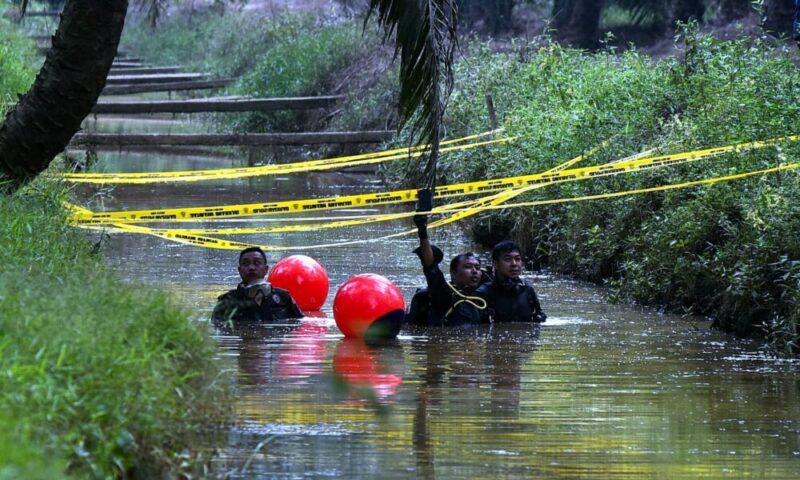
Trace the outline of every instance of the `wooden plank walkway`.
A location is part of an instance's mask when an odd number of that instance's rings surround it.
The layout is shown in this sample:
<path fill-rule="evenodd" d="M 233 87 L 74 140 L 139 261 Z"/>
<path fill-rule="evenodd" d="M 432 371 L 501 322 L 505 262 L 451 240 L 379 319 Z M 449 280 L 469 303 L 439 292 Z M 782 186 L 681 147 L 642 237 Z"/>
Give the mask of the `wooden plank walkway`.
<path fill-rule="evenodd" d="M 106 85 L 130 85 L 151 84 L 168 83 L 203 80 L 208 78 L 210 74 L 202 73 L 170 73 L 168 74 L 138 74 L 130 75 L 126 74 L 118 75 L 108 75 L 106 81 Z"/>
<path fill-rule="evenodd" d="M 75 135 L 70 143 L 70 147 L 117 147 L 140 146 L 162 147 L 169 146 L 243 146 L 247 147 L 258 146 L 283 145 L 339 144 L 350 143 L 379 143 L 389 140 L 395 132 L 391 130 L 379 130 L 375 131 L 329 132 L 278 133 L 258 134 L 139 134 L 87 133 L 79 133 Z"/>
<path fill-rule="evenodd" d="M 102 93 L 104 95 L 125 95 L 130 94 L 169 91 L 208 89 L 221 88 L 231 83 L 236 79 L 228 78 L 221 79 L 200 81 L 190 81 L 167 83 L 153 83 L 137 85 L 112 85 L 106 86 Z"/>
<path fill-rule="evenodd" d="M 218 112 L 240 112 L 313 109 L 328 108 L 347 97 L 340 95 L 338 96 L 298 97 L 288 98 L 211 98 L 180 100 L 116 102 L 99 102 L 91 111 L 96 114 L 143 114 L 166 113 L 195 113 Z"/>
<path fill-rule="evenodd" d="M 123 61 L 115 60 L 112 64 L 112 68 L 141 68 L 146 66 L 140 62 L 135 62 Z"/>
<path fill-rule="evenodd" d="M 62 13 L 59 11 L 48 11 L 41 10 L 37 11 L 27 11 L 25 14 L 26 17 L 57 17 Z"/>
<path fill-rule="evenodd" d="M 112 66 L 109 73 L 109 76 L 114 75 L 129 75 L 152 74 L 179 73 L 183 67 L 177 66 L 154 66 L 132 67 L 120 67 Z"/>

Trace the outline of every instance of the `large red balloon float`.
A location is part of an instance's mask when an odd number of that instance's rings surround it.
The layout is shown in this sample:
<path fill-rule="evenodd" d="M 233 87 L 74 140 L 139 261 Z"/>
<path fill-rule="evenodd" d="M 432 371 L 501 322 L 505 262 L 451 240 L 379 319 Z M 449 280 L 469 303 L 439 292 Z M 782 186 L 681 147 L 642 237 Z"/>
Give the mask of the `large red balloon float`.
<path fill-rule="evenodd" d="M 376 274 L 362 274 L 353 277 L 346 281 L 338 290 L 333 303 L 333 313 L 335 321 L 338 327 L 346 337 L 363 338 L 367 341 L 377 341 L 389 339 L 396 337 L 400 330 L 404 319 L 405 303 L 401 292 L 393 283 L 384 277 Z"/>
<path fill-rule="evenodd" d="M 326 300 L 329 289 L 329 279 L 326 271 L 322 265 L 312 258 L 304 255 L 292 255 L 281 260 L 274 265 L 268 276 L 268 281 L 274 286 L 288 291 L 301 310 L 308 311 L 319 310 Z"/>

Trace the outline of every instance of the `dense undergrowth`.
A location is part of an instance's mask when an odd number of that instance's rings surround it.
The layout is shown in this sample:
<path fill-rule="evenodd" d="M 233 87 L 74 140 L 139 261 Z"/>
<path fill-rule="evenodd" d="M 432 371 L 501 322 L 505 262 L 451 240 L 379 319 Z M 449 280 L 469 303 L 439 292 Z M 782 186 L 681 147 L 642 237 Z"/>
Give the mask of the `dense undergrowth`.
<path fill-rule="evenodd" d="M 84 234 L 68 226 L 62 202 L 69 193 L 44 180 L 11 195 L 0 193 L 0 398 L 0 479 L 49 479 L 70 476 L 100 478 L 155 478 L 168 471 L 175 475 L 200 467 L 200 457 L 189 452 L 195 435 L 224 419 L 221 403 L 224 393 L 218 382 L 214 348 L 202 324 L 189 321 L 190 313 L 174 307 L 165 295 L 130 285 L 108 272 L 101 257 L 95 254 Z M 14 27 L 0 19 L 0 106 L 27 89 L 33 79 L 36 62 L 25 56 L 34 50 L 29 40 L 10 32 Z"/>
<path fill-rule="evenodd" d="M 385 52 L 375 30 L 364 32 L 359 21 L 342 18 L 321 18 L 308 15 L 283 13 L 270 16 L 259 13 L 230 11 L 223 16 L 211 11 L 190 10 L 176 13 L 163 21 L 154 29 L 145 23 L 134 20 L 127 25 L 123 38 L 123 48 L 132 50 L 152 64 L 184 66 L 187 71 L 204 71 L 220 77 L 238 78 L 223 94 L 259 97 L 280 97 L 343 94 L 349 97 L 334 108 L 323 111 L 252 113 L 215 116 L 220 129 L 237 132 L 263 132 L 276 131 L 366 129 L 394 126 L 396 101 L 394 71 L 389 65 L 391 54 Z"/>
<path fill-rule="evenodd" d="M 590 54 L 565 49 L 547 42 L 536 45 L 517 45 L 513 53 L 496 54 L 478 47 L 458 67 L 457 88 L 449 110 L 448 131 L 451 137 L 488 130 L 484 94 L 491 93 L 508 134 L 521 136 L 517 141 L 481 154 L 475 152 L 446 156 L 440 165 L 441 183 L 518 175 L 544 171 L 600 145 L 601 149 L 577 166 L 598 165 L 651 149 L 658 155 L 800 133 L 800 75 L 787 52 L 752 39 L 720 41 L 691 32 L 683 39 L 684 56 L 655 61 L 634 51 Z M 472 227 L 476 239 L 488 244 L 508 235 L 522 242 L 536 264 L 596 282 L 610 282 L 615 297 L 663 307 L 667 310 L 712 316 L 721 328 L 744 335 L 762 334 L 776 350 L 797 355 L 800 286 L 800 189 L 796 173 L 785 172 L 711 186 L 577 203 L 505 210 L 482 215 Z M 701 179 L 798 162 L 800 145 L 787 141 L 776 146 L 650 171 L 551 186 L 514 200 L 549 199 L 614 192 Z"/>

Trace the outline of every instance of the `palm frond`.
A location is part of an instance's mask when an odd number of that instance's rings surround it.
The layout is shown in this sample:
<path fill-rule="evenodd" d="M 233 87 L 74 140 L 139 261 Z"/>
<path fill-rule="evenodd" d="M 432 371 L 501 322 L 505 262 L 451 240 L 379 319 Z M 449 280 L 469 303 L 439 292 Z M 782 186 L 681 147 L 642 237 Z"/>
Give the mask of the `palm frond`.
<path fill-rule="evenodd" d="M 388 41 L 394 33 L 396 42 L 395 57 L 400 57 L 400 85 L 399 104 L 401 127 L 410 126 L 411 142 L 430 146 L 421 161 L 424 165 L 418 180 L 426 187 L 432 187 L 435 183 L 442 118 L 453 86 L 453 60 L 457 42 L 456 32 L 457 20 L 456 0 L 370 0 L 366 23 L 374 13 L 385 32 L 384 41 Z"/>

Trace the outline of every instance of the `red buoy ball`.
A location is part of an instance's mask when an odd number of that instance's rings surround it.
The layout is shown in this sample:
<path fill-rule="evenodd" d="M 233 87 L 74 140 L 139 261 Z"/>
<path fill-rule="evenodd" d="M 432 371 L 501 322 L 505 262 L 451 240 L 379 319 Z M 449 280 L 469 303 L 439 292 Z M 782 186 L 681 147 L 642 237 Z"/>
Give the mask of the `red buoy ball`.
<path fill-rule="evenodd" d="M 405 303 L 401 292 L 393 283 L 381 275 L 373 274 L 362 274 L 353 277 L 346 281 L 338 290 L 333 303 L 333 314 L 337 326 L 346 337 L 363 338 L 367 341 L 377 341 L 389 339 L 396 337 L 400 330 L 404 319 Z"/>
<path fill-rule="evenodd" d="M 304 255 L 292 255 L 281 260 L 274 265 L 268 276 L 268 282 L 274 286 L 288 291 L 301 310 L 306 311 L 320 310 L 326 299 L 329 291 L 329 278 L 327 272 L 321 264 L 312 258 Z"/>

